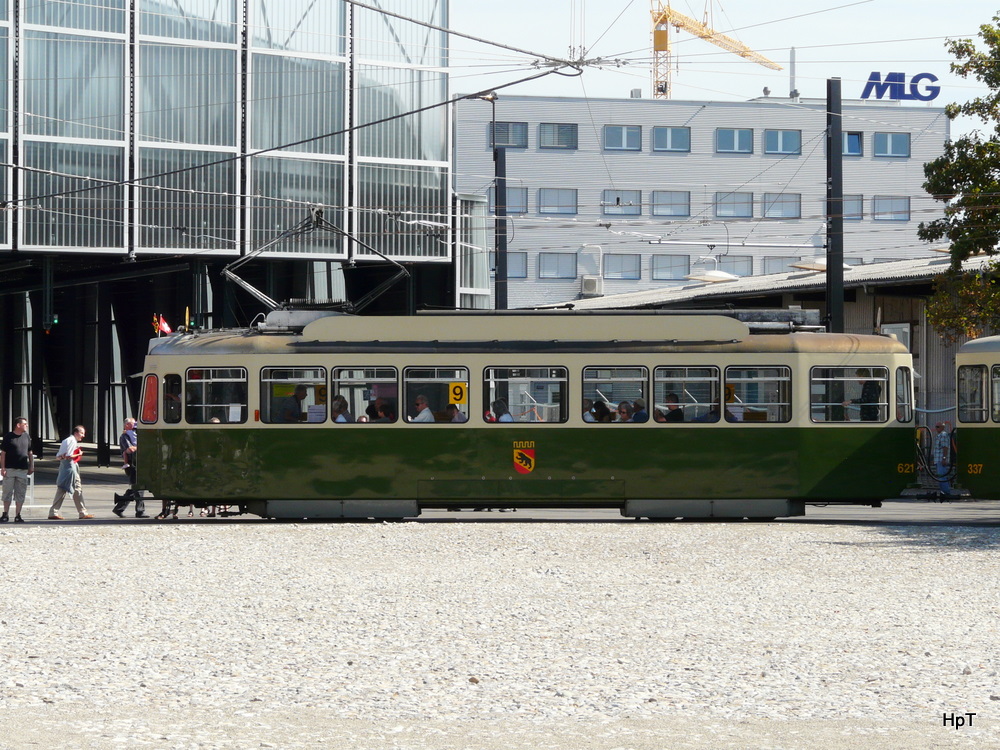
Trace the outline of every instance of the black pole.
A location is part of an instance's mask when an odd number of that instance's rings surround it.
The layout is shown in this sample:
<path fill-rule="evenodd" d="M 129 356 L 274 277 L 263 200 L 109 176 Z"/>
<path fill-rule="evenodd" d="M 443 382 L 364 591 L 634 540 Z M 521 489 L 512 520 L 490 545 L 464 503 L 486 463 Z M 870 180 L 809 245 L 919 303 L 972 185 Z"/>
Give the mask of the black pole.
<path fill-rule="evenodd" d="M 827 331 L 838 333 L 844 332 L 844 293 L 843 270 L 844 253 L 843 240 L 843 157 L 841 80 L 837 78 L 827 79 L 827 244 L 826 265 Z"/>
<path fill-rule="evenodd" d="M 506 151 L 505 147 L 494 147 L 495 171 L 495 242 L 496 260 L 495 283 L 495 308 L 499 310 L 508 309 L 507 239 Z"/>

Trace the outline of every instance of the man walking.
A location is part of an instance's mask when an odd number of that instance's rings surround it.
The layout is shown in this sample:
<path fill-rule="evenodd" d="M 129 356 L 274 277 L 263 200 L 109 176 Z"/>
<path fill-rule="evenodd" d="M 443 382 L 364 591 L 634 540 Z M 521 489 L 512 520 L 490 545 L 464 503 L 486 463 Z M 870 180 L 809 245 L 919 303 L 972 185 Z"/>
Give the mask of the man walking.
<path fill-rule="evenodd" d="M 24 523 L 21 512 L 24 503 L 29 477 L 34 472 L 33 455 L 30 449 L 30 437 L 27 431 L 29 421 L 24 417 L 16 417 L 13 431 L 6 433 L 0 443 L 0 475 L 3 479 L 3 489 L 2 493 L 3 511 L 0 517 L 0 523 L 9 521 L 9 510 L 12 498 L 15 504 L 15 523 Z"/>
<path fill-rule="evenodd" d="M 135 488 L 137 481 L 137 443 L 136 422 L 135 418 L 127 418 L 124 423 L 119 442 L 123 463 L 123 469 L 128 477 L 130 486 L 124 495 L 115 494 L 115 505 L 112 512 L 120 518 L 124 516 L 124 512 L 130 502 L 135 500 L 136 518 L 145 518 L 149 517 L 144 513 L 144 502 L 141 491 Z"/>
<path fill-rule="evenodd" d="M 81 425 L 77 425 L 74 429 L 72 434 L 63 441 L 56 455 L 56 459 L 60 461 L 56 484 L 57 488 L 56 494 L 48 515 L 49 520 L 64 520 L 59 513 L 65 494 L 71 493 L 80 519 L 94 519 L 93 515 L 88 513 L 83 501 L 82 484 L 79 473 L 78 463 L 82 455 L 82 449 L 79 445 L 86 435 L 86 429 Z"/>

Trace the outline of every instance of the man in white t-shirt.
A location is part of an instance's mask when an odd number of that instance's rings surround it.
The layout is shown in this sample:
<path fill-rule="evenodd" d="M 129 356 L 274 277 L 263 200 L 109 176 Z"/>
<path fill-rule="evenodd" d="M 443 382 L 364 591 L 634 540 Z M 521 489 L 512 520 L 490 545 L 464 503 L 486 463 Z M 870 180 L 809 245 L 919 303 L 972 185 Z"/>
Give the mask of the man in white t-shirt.
<path fill-rule="evenodd" d="M 423 423 L 435 422 L 435 418 L 433 413 L 429 408 L 428 402 L 426 397 L 422 395 L 418 395 L 415 400 L 415 403 L 418 413 L 413 417 L 412 422 L 425 422 Z"/>

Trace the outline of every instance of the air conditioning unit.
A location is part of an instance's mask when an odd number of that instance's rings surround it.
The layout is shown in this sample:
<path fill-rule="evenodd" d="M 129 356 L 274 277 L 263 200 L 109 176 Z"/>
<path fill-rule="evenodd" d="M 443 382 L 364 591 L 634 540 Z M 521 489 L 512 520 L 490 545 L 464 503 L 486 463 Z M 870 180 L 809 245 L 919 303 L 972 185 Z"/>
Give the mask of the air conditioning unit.
<path fill-rule="evenodd" d="M 596 275 L 583 275 L 581 293 L 583 297 L 599 297 L 604 295 L 603 286 L 603 277 Z"/>

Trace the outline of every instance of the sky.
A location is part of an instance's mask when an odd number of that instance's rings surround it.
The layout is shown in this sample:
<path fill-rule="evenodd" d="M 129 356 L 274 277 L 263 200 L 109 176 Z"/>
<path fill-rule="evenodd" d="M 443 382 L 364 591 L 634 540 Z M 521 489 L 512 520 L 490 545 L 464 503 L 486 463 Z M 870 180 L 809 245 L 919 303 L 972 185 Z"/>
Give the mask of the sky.
<path fill-rule="evenodd" d="M 713 2 L 709 25 L 784 67 L 778 72 L 740 58 L 686 32 L 671 31 L 671 42 L 678 66 L 672 71 L 673 100 L 743 101 L 761 96 L 766 86 L 773 96 L 787 96 L 791 88 L 789 69 L 790 48 L 795 47 L 795 87 L 803 98 L 826 98 L 826 79 L 839 76 L 844 100 L 859 99 L 872 71 L 905 73 L 906 80 L 921 72 L 939 77 L 940 95 L 930 103 L 908 102 L 903 106 L 936 106 L 966 101 L 986 93 L 984 85 L 952 74 L 945 43 L 948 38 L 977 38 L 979 27 L 1000 13 L 1000 6 L 977 0 L 930 1 L 926 0 L 800 0 L 796 4 L 731 1 L 723 6 Z M 588 66 L 578 78 L 553 75 L 500 90 L 500 94 L 627 98 L 632 89 L 641 89 L 643 98 L 651 98 L 651 31 L 650 0 L 506 0 L 501 4 L 469 0 L 450 0 L 450 29 L 550 57 L 580 59 L 601 58 L 608 61 L 599 67 Z M 532 67 L 534 57 L 452 36 L 450 73 L 453 94 L 482 90 L 540 72 L 543 68 Z M 671 7 L 702 22 L 707 7 L 703 0 L 675 0 Z M 961 119 L 952 124 L 952 138 L 981 126 L 977 121 Z"/>

